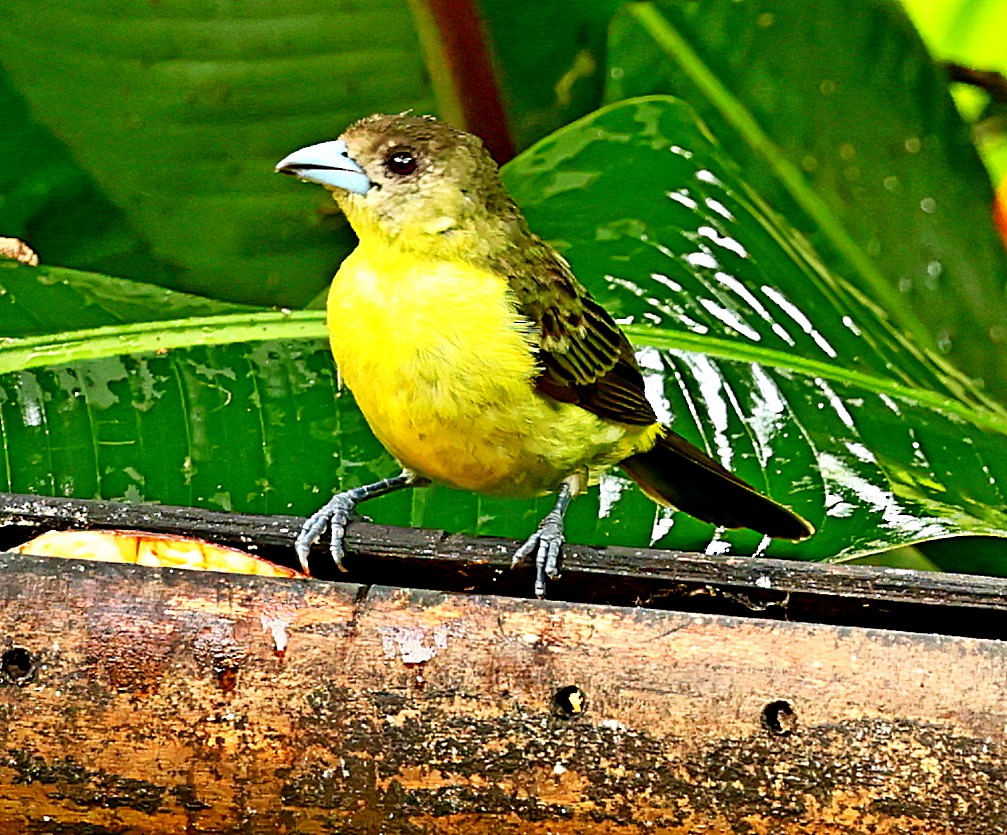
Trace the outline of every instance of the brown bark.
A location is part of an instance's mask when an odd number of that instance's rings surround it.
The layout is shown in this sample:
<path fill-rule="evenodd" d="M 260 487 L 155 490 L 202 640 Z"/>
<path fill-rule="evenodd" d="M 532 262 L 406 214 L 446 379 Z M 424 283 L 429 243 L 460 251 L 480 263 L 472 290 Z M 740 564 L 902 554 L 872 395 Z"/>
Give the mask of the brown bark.
<path fill-rule="evenodd" d="M 0 559 L 0 832 L 7 833 L 611 833 L 1007 833 L 1006 652 L 995 640 L 693 613 L 140 568 L 10 556 Z"/>

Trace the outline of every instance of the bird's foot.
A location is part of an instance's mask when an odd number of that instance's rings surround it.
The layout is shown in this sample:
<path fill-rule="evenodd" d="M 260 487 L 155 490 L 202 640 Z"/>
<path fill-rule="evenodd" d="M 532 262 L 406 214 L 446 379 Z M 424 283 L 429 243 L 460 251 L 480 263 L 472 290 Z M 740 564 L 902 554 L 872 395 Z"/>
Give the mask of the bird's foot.
<path fill-rule="evenodd" d="M 564 532 L 564 519 L 567 508 L 574 494 L 579 491 L 580 478 L 577 474 L 566 479 L 560 485 L 555 506 L 541 521 L 536 531 L 514 554 L 512 566 L 516 564 L 534 552 L 536 569 L 535 590 L 536 597 L 543 598 L 545 594 L 547 579 L 557 579 L 560 575 L 560 557 L 565 539 Z"/>
<path fill-rule="evenodd" d="M 354 508 L 359 500 L 354 489 L 336 494 L 304 523 L 295 541 L 294 547 L 303 571 L 310 574 L 308 556 L 312 547 L 321 537 L 327 526 L 330 530 L 330 542 L 329 551 L 335 566 L 342 571 L 347 571 L 343 564 L 346 526 L 354 514 Z"/>
<path fill-rule="evenodd" d="M 534 552 L 536 573 L 534 590 L 537 597 L 543 598 L 545 594 L 547 579 L 557 579 L 560 575 L 560 557 L 565 539 L 563 513 L 559 508 L 554 508 L 542 521 L 538 528 L 514 554 L 512 565 L 516 565 Z"/>
<path fill-rule="evenodd" d="M 356 505 L 363 501 L 391 493 L 404 488 L 426 486 L 431 482 L 407 469 L 398 476 L 337 493 L 305 522 L 295 541 L 295 550 L 302 568 L 306 574 L 310 574 L 308 559 L 311 547 L 319 540 L 327 525 L 330 529 L 330 554 L 336 567 L 344 571 L 343 559 L 345 555 L 344 542 L 347 524 L 353 518 Z"/>

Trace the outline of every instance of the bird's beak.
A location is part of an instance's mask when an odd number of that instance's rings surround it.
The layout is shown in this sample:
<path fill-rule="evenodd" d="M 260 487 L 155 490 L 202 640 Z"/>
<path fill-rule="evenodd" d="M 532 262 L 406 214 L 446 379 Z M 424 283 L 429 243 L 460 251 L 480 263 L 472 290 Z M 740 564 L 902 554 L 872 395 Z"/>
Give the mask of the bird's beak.
<path fill-rule="evenodd" d="M 330 188 L 336 188 L 363 195 L 371 188 L 372 184 L 365 172 L 349 155 L 346 141 L 338 140 L 316 144 L 302 148 L 292 153 L 280 161 L 275 168 L 277 172 L 295 176 L 302 180 L 318 183 Z"/>

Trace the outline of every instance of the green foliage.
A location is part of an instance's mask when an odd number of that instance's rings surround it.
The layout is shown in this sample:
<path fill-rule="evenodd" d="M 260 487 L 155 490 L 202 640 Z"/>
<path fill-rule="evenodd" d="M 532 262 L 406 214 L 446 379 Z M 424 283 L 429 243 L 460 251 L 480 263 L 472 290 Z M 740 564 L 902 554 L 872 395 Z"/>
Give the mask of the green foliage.
<path fill-rule="evenodd" d="M 832 268 L 879 305 L 921 345 L 937 347 L 962 369 L 983 380 L 1002 400 L 1007 393 L 1007 352 L 993 345 L 1007 339 L 1007 256 L 991 224 L 992 188 L 968 132 L 949 95 L 945 79 L 900 11 L 889 2 L 779 4 L 771 13 L 758 4 L 713 0 L 703 3 L 628 4 L 612 26 L 609 98 L 665 92 L 687 99 L 742 168 L 749 183 L 811 241 Z"/>
<path fill-rule="evenodd" d="M 656 403 L 672 413 L 676 429 L 817 524 L 819 533 L 805 544 L 772 543 L 768 553 L 810 559 L 851 558 L 901 545 L 970 534 L 928 554 L 942 566 L 1004 573 L 1006 416 L 991 398 L 1007 393 L 1007 354 L 1002 347 L 1007 261 L 989 223 L 990 185 L 943 80 L 898 6 L 885 0 L 817 4 L 710 2 L 540 4 L 534 8 L 486 0 L 481 5 L 517 144 L 544 139 L 505 168 L 506 181 L 536 230 L 559 246 L 597 297 L 628 324 Z M 247 305 L 304 305 L 318 294 L 353 241 L 324 192 L 275 176 L 274 161 L 300 145 L 332 138 L 352 119 L 373 111 L 437 110 L 413 21 L 427 27 L 437 16 L 410 13 L 406 0 L 359 4 L 203 4 L 185 0 L 110 5 L 106 0 L 67 0 L 53 17 L 20 0 L 8 0 L 1 35 L 0 235 L 25 237 L 46 261 L 128 277 L 0 264 L 0 415 L 6 462 L 0 489 L 198 505 L 239 511 L 308 513 L 334 489 L 388 476 L 396 466 L 371 436 L 349 394 L 337 392 L 320 313 L 271 311 Z M 678 513 L 670 518 L 623 481 L 610 479 L 570 511 L 571 540 L 752 552 L 765 546 L 750 532 L 719 533 Z M 499 502 L 437 488 L 385 497 L 367 509 L 382 521 L 514 536 L 527 534 L 549 502 Z M 624 98 L 670 92 L 689 103 L 663 98 Z M 978 387 L 948 363 L 986 382 Z"/>
<path fill-rule="evenodd" d="M 4 141 L 13 165 L 5 166 L 6 198 L 0 206 L 0 227 L 5 235 L 24 236 L 39 222 L 71 239 L 39 250 L 46 263 L 66 255 L 65 266 L 113 271 L 191 292 L 255 304 L 303 305 L 322 289 L 353 242 L 342 218 L 325 219 L 318 209 L 332 207 L 323 194 L 292 188 L 273 173 L 273 164 L 295 147 L 333 137 L 349 122 L 377 108 L 431 110 L 433 100 L 406 0 L 373 0 L 357 4 L 302 0 L 280 4 L 167 1 L 158 3 L 69 0 L 47 13 L 28 0 L 7 0 L 0 29 L 0 53 L 9 93 L 23 114 Z M 43 202 L 46 218 L 25 217 L 23 194 L 59 185 L 70 192 L 64 200 Z M 79 231 L 80 201 L 94 201 L 115 229 L 106 232 L 86 222 Z M 145 271 L 133 254 L 148 248 L 154 257 Z M 95 233 L 104 243 L 96 252 L 87 245 Z"/>
<path fill-rule="evenodd" d="M 998 72 L 1007 78 L 1007 53 L 1004 49 L 1003 31 L 1007 31 L 1007 3 L 986 0 L 903 0 L 904 5 L 935 56 L 941 60 L 952 61 L 977 70 Z M 980 149 L 997 185 L 1007 180 L 1007 101 L 996 101 L 988 95 L 973 88 L 960 85 L 954 91 L 959 106 L 977 125 L 976 135 Z"/>
<path fill-rule="evenodd" d="M 483 0 L 480 4 L 500 65 L 503 91 L 510 103 L 511 128 L 520 147 L 524 148 L 551 132 L 596 108 L 601 102 L 606 73 L 605 58 L 606 34 L 609 21 L 626 0 L 593 0 L 588 3 L 545 2 L 537 3 L 516 3 L 511 0 Z"/>
<path fill-rule="evenodd" d="M 119 278 L 42 265 L 32 268 L 10 261 L 0 260 L 0 332 L 6 338 L 42 336 L 118 324 L 153 322 L 252 310 L 256 309 Z"/>

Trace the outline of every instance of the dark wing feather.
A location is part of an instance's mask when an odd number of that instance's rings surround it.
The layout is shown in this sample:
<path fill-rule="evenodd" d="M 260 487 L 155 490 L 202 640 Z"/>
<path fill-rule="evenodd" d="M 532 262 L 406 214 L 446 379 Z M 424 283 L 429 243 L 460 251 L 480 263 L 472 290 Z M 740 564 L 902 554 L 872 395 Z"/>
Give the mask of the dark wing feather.
<path fill-rule="evenodd" d="M 544 242 L 535 238 L 532 246 L 523 247 L 519 259 L 512 258 L 496 267 L 508 275 L 520 312 L 533 323 L 539 346 L 539 361 L 543 369 L 535 382 L 539 392 L 562 402 L 574 403 L 606 419 L 636 425 L 650 425 L 658 420 L 645 395 L 644 382 L 628 340 L 611 317 L 576 279 L 565 260 Z"/>

